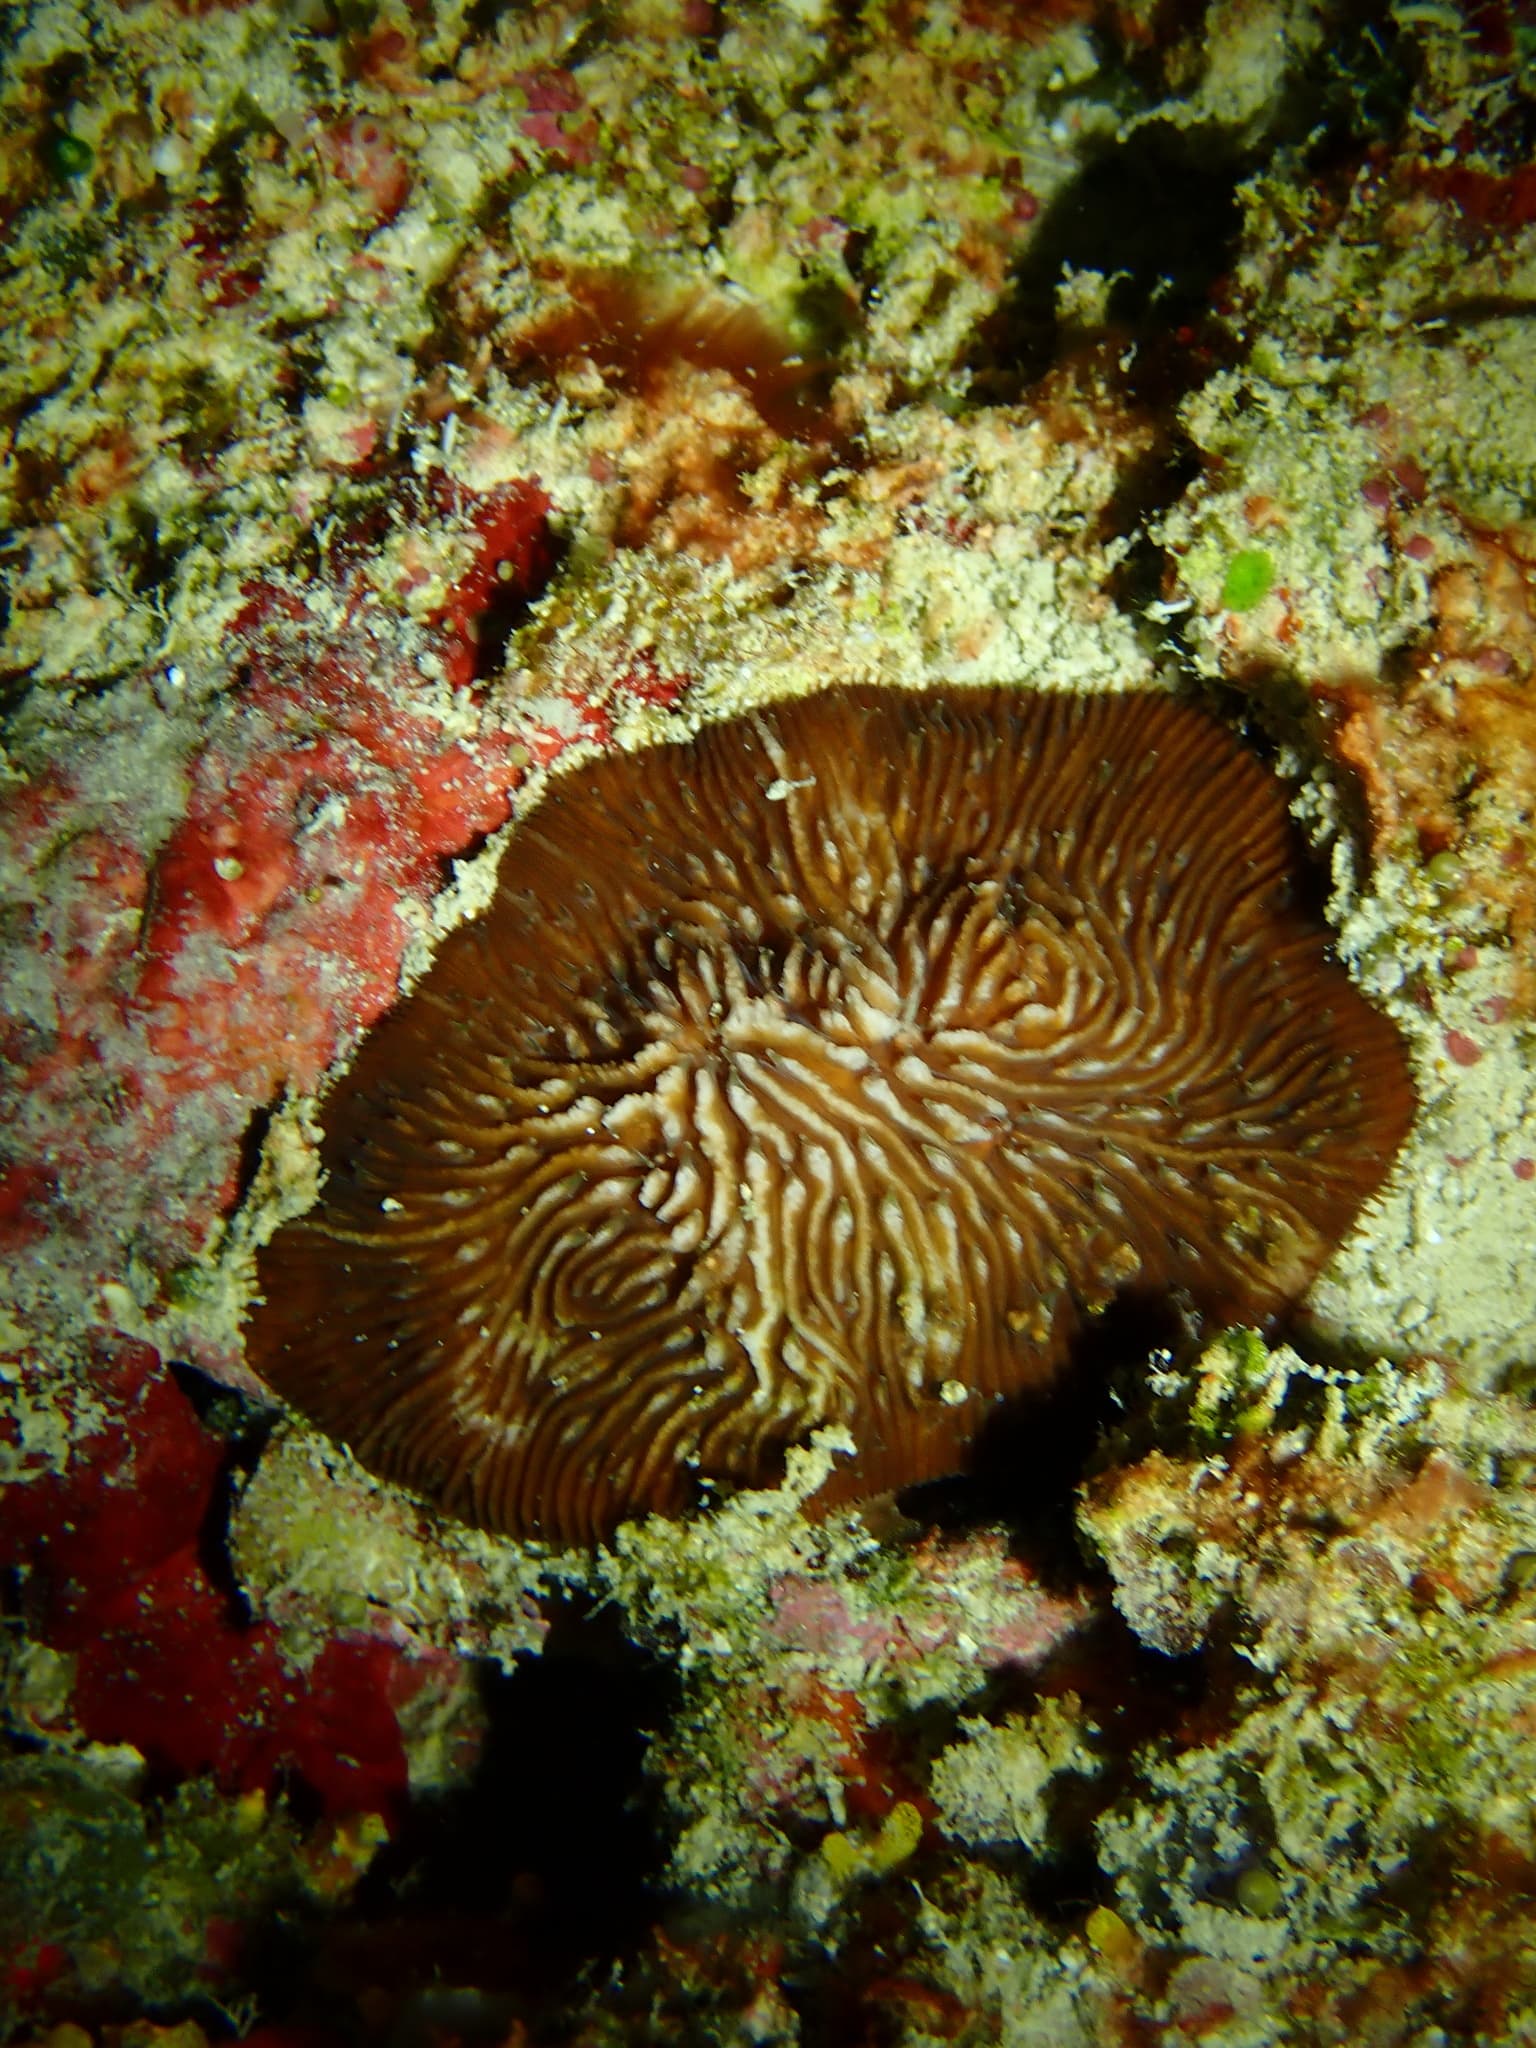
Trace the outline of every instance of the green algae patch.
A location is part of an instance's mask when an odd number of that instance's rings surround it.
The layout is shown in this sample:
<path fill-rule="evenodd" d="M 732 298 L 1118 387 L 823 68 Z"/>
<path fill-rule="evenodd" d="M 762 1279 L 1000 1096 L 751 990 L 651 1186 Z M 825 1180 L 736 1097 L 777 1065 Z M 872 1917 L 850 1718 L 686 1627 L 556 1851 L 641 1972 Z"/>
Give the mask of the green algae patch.
<path fill-rule="evenodd" d="M 215 1918 L 242 1929 L 268 1924 L 279 1907 L 297 1916 L 318 1903 L 312 1875 L 323 1859 L 310 1857 L 291 1817 L 256 1796 L 228 1801 L 205 1783 L 186 1784 L 168 1801 L 141 1801 L 135 1779 L 133 1751 L 93 1748 L 72 1756 L 20 1755 L 0 1764 L 0 1924 L 16 1937 L 19 1961 L 47 1962 L 54 1995 L 74 2004 L 174 2006 L 207 1968 L 206 1933 Z M 0 2027 L 8 2040 L 19 2016 L 13 1981 L 0 1986 Z M 242 2004 L 226 2014 L 237 2032 L 245 2033 L 255 2009 Z"/>
<path fill-rule="evenodd" d="M 1274 583 L 1274 564 L 1268 553 L 1257 549 L 1247 549 L 1235 554 L 1228 566 L 1219 601 L 1222 609 L 1247 612 L 1257 606 L 1268 593 Z"/>
<path fill-rule="evenodd" d="M 65 129 L 50 136 L 43 146 L 43 156 L 48 169 L 60 180 L 73 180 L 84 176 L 92 169 L 95 159 L 91 145 Z"/>

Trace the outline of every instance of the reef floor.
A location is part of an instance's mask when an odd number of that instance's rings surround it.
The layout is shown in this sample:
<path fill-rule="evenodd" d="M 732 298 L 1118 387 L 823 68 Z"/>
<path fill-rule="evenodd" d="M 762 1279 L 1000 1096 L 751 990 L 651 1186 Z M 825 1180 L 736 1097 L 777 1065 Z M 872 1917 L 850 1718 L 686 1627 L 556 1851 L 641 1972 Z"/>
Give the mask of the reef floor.
<path fill-rule="evenodd" d="M 1527 0 L 789 0 L 516 6 L 491 0 L 25 0 L 8 11 L 0 60 L 0 524 L 0 2037 L 57 2048 L 710 2044 L 827 2048 L 1536 2044 L 1536 16 Z M 1212 710 L 1285 784 L 1346 969 L 1409 1047 L 1419 1114 L 1391 1176 L 1293 1315 L 1260 1331 L 1111 1306 L 1055 1396 L 1020 1411 L 968 1473 L 889 1499 L 805 1512 L 847 1447 L 832 1431 L 789 1450 L 780 1482 L 570 1550 L 467 1529 L 368 1472 L 261 1385 L 241 1346 L 259 1246 L 315 1200 L 326 1086 L 517 856 L 518 823 L 562 772 L 828 685 L 1174 691 Z"/>

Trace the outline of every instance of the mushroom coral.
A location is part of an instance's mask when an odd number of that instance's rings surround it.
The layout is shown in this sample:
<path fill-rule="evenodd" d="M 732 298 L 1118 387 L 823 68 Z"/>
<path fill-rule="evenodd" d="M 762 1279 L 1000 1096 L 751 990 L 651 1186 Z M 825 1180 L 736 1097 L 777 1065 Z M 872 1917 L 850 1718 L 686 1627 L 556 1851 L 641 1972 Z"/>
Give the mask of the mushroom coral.
<path fill-rule="evenodd" d="M 1330 955 L 1328 928 L 1308 903 L 1281 784 L 1216 721 L 1172 697 L 950 687 L 923 693 L 860 686 L 779 704 L 559 776 L 510 842 L 490 908 L 447 938 L 425 979 L 375 1030 L 324 1105 L 323 1194 L 264 1250 L 248 1352 L 265 1379 L 375 1469 L 425 1492 L 451 1514 L 504 1531 L 590 1542 L 635 1513 L 683 1509 L 704 1483 L 761 1483 L 818 1426 L 842 1425 L 855 1443 L 821 1498 L 852 1498 L 955 1471 L 989 1415 L 1063 1371 L 1086 1320 L 1124 1293 L 1177 1298 L 1215 1321 L 1267 1319 L 1300 1294 L 1388 1172 L 1415 1109 L 1402 1041 Z"/>

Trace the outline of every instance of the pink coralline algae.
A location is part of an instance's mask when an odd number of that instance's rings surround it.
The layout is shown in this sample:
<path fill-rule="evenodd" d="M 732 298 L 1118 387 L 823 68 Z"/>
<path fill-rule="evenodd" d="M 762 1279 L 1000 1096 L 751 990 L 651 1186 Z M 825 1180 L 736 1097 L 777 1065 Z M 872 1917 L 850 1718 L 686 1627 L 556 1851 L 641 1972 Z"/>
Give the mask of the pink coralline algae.
<path fill-rule="evenodd" d="M 217 1582 L 204 1555 L 204 1532 L 222 1482 L 227 1447 L 202 1425 L 146 1345 L 102 1345 L 94 1396 L 107 1410 L 108 1426 L 83 1440 L 66 1474 L 40 1474 L 5 1493 L 0 1565 L 17 1574 L 30 1638 L 74 1659 L 66 1727 L 38 1729 L 45 1738 L 66 1739 L 72 1729 L 91 1741 L 135 1746 L 157 1779 L 170 1784 L 205 1771 L 227 1792 L 269 1792 L 301 1782 L 329 1815 L 397 1814 L 406 1793 L 406 1760 L 396 1712 L 428 1676 L 385 1642 L 333 1636 L 306 1670 L 285 1660 L 274 1624 L 244 1620 L 232 1588 Z"/>
<path fill-rule="evenodd" d="M 377 676 L 378 653 L 365 626 L 344 650 L 324 655 L 311 667 L 293 659 L 292 637 L 309 638 L 311 621 L 268 613 L 245 626 L 251 649 L 237 727 L 197 762 L 187 817 L 160 855 L 154 874 L 155 906 L 142 939 L 147 962 L 137 992 L 154 1050 L 176 1059 L 182 1074 L 271 1086 L 278 1066 L 301 1082 L 314 1083 L 334 1053 L 338 1013 L 348 1024 L 365 1025 L 393 1000 L 405 932 L 391 912 L 401 897 L 432 883 L 444 858 L 504 821 L 517 771 L 510 732 L 444 747 L 431 722 L 400 707 Z M 211 987 L 205 954 L 210 940 L 228 949 L 227 972 Z M 315 953 L 335 973 L 334 989 L 313 986 Z"/>
<path fill-rule="evenodd" d="M 583 116 L 584 102 L 580 88 L 570 70 L 542 69 L 523 73 L 514 81 L 524 97 L 527 110 L 518 119 L 520 132 L 537 146 L 557 169 L 573 169 L 593 162 L 599 134 L 596 116 L 588 112 Z"/>
<path fill-rule="evenodd" d="M 1470 1067 L 1478 1063 L 1483 1057 L 1482 1049 L 1469 1035 L 1458 1029 L 1452 1029 L 1445 1033 L 1445 1044 L 1448 1055 L 1459 1066 Z"/>
<path fill-rule="evenodd" d="M 1049 1592 L 1021 1559 L 1009 1556 L 1001 1536 L 983 1534 L 959 1548 L 930 1539 L 910 1560 L 918 1588 L 899 1610 L 884 1611 L 864 1602 L 850 1604 L 849 1589 L 832 1580 L 804 1574 L 784 1574 L 771 1587 L 773 1610 L 766 1632 L 785 1652 L 813 1657 L 857 1655 L 866 1672 L 893 1672 L 939 1653 L 957 1653 L 964 1638 L 964 1655 L 989 1669 L 1036 1667 L 1089 1620 L 1093 1608 L 1082 1594 L 1063 1599 Z M 956 1593 L 960 1575 L 983 1578 L 988 1594 L 978 1617 Z"/>
<path fill-rule="evenodd" d="M 149 1323 L 175 1298 L 177 1264 L 197 1253 L 237 1192 L 241 1139 L 252 1112 L 286 1087 L 313 1088 L 337 1052 L 394 1000 L 408 928 L 400 910 L 431 901 L 449 860 L 505 821 L 530 750 L 480 687 L 501 607 L 536 593 L 552 559 L 543 490 L 526 480 L 478 494 L 431 482 L 408 486 L 411 526 L 337 536 L 323 578 L 254 582 L 210 673 L 161 672 L 125 686 L 139 732 L 64 731 L 35 743 L 0 824 L 0 850 L 15 886 L 0 1010 L 0 1052 L 10 1083 L 0 1106 L 0 1242 L 35 1326 L 60 1342 L 23 1342 L 6 1375 L 23 1392 L 0 1427 L 14 1477 L 0 1496 L 0 1568 L 15 1573 L 29 1638 L 63 1660 L 68 1685 L 32 1732 L 49 1749 L 82 1741 L 137 1748 L 156 1787 L 205 1776 L 228 1794 L 266 1796 L 297 1786 L 329 1818 L 400 1814 L 408 1786 L 400 1714 L 426 1689 L 459 1683 L 456 1658 L 400 1649 L 387 1630 L 332 1633 L 317 1647 L 246 1613 L 221 1545 L 232 1448 L 204 1426 L 150 1344 L 113 1337 L 106 1323 L 133 1259 L 160 1284 Z M 138 802 L 123 764 L 135 747 L 158 750 L 155 786 Z M 403 614 L 435 562 L 434 601 L 417 624 Z M 26 1415 L 48 1417 L 34 1450 Z"/>
<path fill-rule="evenodd" d="M 190 1100 L 208 1129 L 202 1151 L 218 1178 L 188 1205 L 186 1156 L 167 1161 L 163 1177 L 177 1195 L 144 1220 L 162 1261 L 195 1250 L 208 1219 L 233 1197 L 239 1132 L 251 1110 L 287 1084 L 313 1088 L 337 1052 L 393 1001 L 407 933 L 398 908 L 434 894 L 449 859 L 504 822 L 530 750 L 476 701 L 477 632 L 492 607 L 536 590 L 552 559 L 541 489 L 519 481 L 477 497 L 447 485 L 419 492 L 422 527 L 450 531 L 464 565 L 422 627 L 401 626 L 398 600 L 427 573 L 407 549 L 391 590 L 381 590 L 374 537 L 335 544 L 330 581 L 255 584 L 230 633 L 231 686 L 213 708 L 188 767 L 186 809 L 157 851 L 142 845 L 126 804 L 92 805 L 76 768 L 45 761 L 11 803 L 0 828 L 24 874 L 31 982 L 45 981 L 45 999 L 0 1016 L 0 1048 L 15 1079 L 0 1109 L 0 1226 L 12 1247 L 30 1240 L 46 1207 L 54 1228 L 87 1222 L 76 1190 L 90 1184 L 90 1236 L 152 1207 L 162 1154 L 182 1140 Z M 421 708 L 423 673 L 441 678 L 442 703 Z M 454 689 L 466 700 L 449 737 L 442 709 Z"/>
<path fill-rule="evenodd" d="M 392 220 L 400 211 L 410 192 L 411 174 L 404 156 L 383 122 L 367 116 L 357 116 L 322 129 L 317 141 L 320 157 L 336 178 L 350 190 L 366 194 L 380 222 Z"/>

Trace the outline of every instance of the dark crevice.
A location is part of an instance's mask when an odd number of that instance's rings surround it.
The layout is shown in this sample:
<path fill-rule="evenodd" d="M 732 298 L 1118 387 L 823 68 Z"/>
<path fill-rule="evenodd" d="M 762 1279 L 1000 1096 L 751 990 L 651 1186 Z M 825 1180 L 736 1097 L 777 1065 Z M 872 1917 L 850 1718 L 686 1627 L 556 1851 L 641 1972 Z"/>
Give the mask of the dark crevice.
<path fill-rule="evenodd" d="M 229 1206 L 231 1214 L 242 1208 L 249 1196 L 259 1173 L 274 1117 L 282 1099 L 280 1092 L 264 1103 L 259 1103 L 251 1113 L 240 1139 L 236 1160 L 236 1176 L 235 1191 Z"/>
<path fill-rule="evenodd" d="M 897 1496 L 898 1509 L 918 1524 L 954 1532 L 1001 1522 L 1009 1525 L 1015 1548 L 1048 1585 L 1072 1587 L 1082 1584 L 1084 1563 L 1076 1526 L 1077 1490 L 1090 1459 L 1122 1405 L 1116 1370 L 1136 1369 L 1155 1352 L 1188 1354 L 1197 1342 L 1193 1326 L 1173 1302 L 1126 1297 L 1096 1315 L 1075 1342 L 1070 1361 L 1049 1391 L 1001 1404 L 974 1444 L 965 1473 L 907 1489 Z"/>
<path fill-rule="evenodd" d="M 1319 180 L 1349 179 L 1371 147 L 1396 143 L 1414 100 L 1421 67 L 1416 37 L 1403 34 L 1389 0 L 1363 0 L 1336 19 L 1315 59 L 1298 75 L 1285 97 L 1277 124 L 1277 139 L 1300 149 L 1306 170 Z"/>
<path fill-rule="evenodd" d="M 987 402 L 1011 402 L 1042 378 L 1080 339 L 1058 319 L 1057 292 L 1064 270 L 1100 272 L 1107 280 L 1107 320 L 1120 353 L 1136 345 L 1128 379 L 1142 403 L 1164 403 L 1205 376 L 1210 364 L 1201 345 L 1216 340 L 1209 316 L 1213 291 L 1232 263 L 1243 226 L 1237 186 L 1257 166 L 1253 154 L 1235 150 L 1227 138 L 1151 122 L 1088 163 L 1043 217 L 997 310 L 984 322 L 968 361 L 975 395 Z"/>
<path fill-rule="evenodd" d="M 277 2023 L 336 2029 L 337 2038 L 377 2038 L 498 2043 L 579 1995 L 579 1987 L 640 1947 L 655 1920 L 660 1848 L 643 1761 L 649 1738 L 676 1706 L 676 1675 L 627 1641 L 617 1615 L 570 1600 L 556 1605 L 542 1654 L 519 1659 L 510 1674 L 489 1661 L 478 1668 L 484 1735 L 477 1765 L 449 1791 L 412 1798 L 395 1837 L 376 1856 L 347 1911 L 326 1921 L 307 1908 L 269 1923 L 249 1976 L 264 2013 Z"/>
<path fill-rule="evenodd" d="M 1240 186 L 1279 158 L 1340 193 L 1369 155 L 1398 137 L 1412 103 L 1420 65 L 1414 39 L 1402 35 L 1385 0 L 1368 0 L 1285 89 L 1262 133 L 1187 127 L 1148 116 L 1168 89 L 1162 55 L 1191 28 L 1197 9 L 1168 5 L 1141 54 L 1120 55 L 1122 137 L 1088 159 L 1038 224 L 1015 269 L 1010 290 L 980 329 L 963 366 L 971 372 L 973 396 L 982 403 L 1010 403 L 1092 342 L 1115 382 L 1146 410 L 1163 416 L 1219 364 L 1240 359 L 1244 342 L 1220 314 L 1220 300 L 1245 230 Z M 1057 294 L 1064 272 L 1095 271 L 1107 279 L 1104 325 L 1087 331 L 1058 318 Z M 1114 87 L 1101 72 L 1093 88 L 1099 97 Z"/>
<path fill-rule="evenodd" d="M 649 1887 L 658 1874 L 658 1857 L 643 1768 L 648 1738 L 675 1706 L 675 1674 L 626 1639 L 617 1612 L 566 1600 L 555 1605 L 541 1655 L 521 1658 L 510 1674 L 489 1663 L 479 1673 L 487 1731 L 481 1758 L 467 1785 L 438 1799 L 418 1801 L 397 1840 L 375 1861 L 358 1896 L 362 1915 L 380 1925 L 427 1912 L 518 1926 L 538 1966 L 551 1979 L 615 1954 L 641 1937 L 653 1916 Z"/>
<path fill-rule="evenodd" d="M 1149 606 L 1161 599 L 1171 580 L 1169 551 L 1149 531 L 1159 518 L 1182 498 L 1201 473 L 1201 456 L 1177 429 L 1139 461 L 1126 469 L 1100 520 L 1106 538 L 1129 539 L 1128 549 L 1106 579 L 1106 588 L 1116 605 L 1129 616 L 1141 618 Z M 1157 645 L 1179 641 L 1178 619 L 1148 622 L 1148 637 Z"/>
<path fill-rule="evenodd" d="M 514 578 L 496 586 L 474 624 L 475 649 L 473 679 L 477 684 L 489 681 L 502 671 L 511 639 L 530 619 L 533 604 L 562 572 L 570 549 L 569 537 L 546 525 L 543 552 L 537 571 L 528 582 Z M 462 851 L 456 858 L 467 858 Z"/>
<path fill-rule="evenodd" d="M 254 1622 L 253 1610 L 235 1569 L 229 1543 L 231 1512 L 245 1479 L 255 1468 L 277 1418 L 277 1411 L 214 1379 L 190 1363 L 172 1359 L 166 1369 L 205 1429 L 224 1440 L 225 1447 L 197 1538 L 197 1559 L 207 1578 L 226 1600 L 230 1615 L 242 1628 Z"/>

